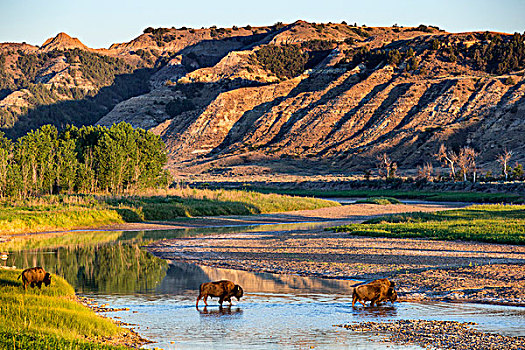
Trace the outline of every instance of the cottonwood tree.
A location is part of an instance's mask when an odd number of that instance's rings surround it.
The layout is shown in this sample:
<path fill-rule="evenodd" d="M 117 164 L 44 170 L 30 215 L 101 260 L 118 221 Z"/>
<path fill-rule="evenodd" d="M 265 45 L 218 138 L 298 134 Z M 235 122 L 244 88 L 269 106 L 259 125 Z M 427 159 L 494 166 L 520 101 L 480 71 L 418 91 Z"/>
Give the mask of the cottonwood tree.
<path fill-rule="evenodd" d="M 384 153 L 376 157 L 377 161 L 378 159 L 378 164 L 379 174 L 387 179 L 394 177 L 397 169 L 397 163 L 393 162 L 388 156 L 386 153 Z"/>
<path fill-rule="evenodd" d="M 431 163 L 427 162 L 423 167 L 418 166 L 417 169 L 417 178 L 420 179 L 424 179 L 428 181 L 430 181 L 432 180 L 433 172 L 433 167 Z"/>
<path fill-rule="evenodd" d="M 13 146 L 12 141 L 5 137 L 3 132 L 0 132 L 0 196 L 4 195 L 7 186 L 8 176 L 9 164 L 12 153 Z"/>
<path fill-rule="evenodd" d="M 142 129 L 133 129 L 130 124 L 120 123 L 109 128 L 98 126 L 88 126 L 80 128 L 69 126 L 59 134 L 54 126 L 46 125 L 21 137 L 13 144 L 0 133 L 0 196 L 20 197 L 56 193 L 60 191 L 90 193 L 101 191 L 120 192 L 124 190 L 156 186 L 167 181 L 167 174 L 162 169 L 167 159 L 164 145 L 160 137 Z"/>
<path fill-rule="evenodd" d="M 497 158 L 497 162 L 499 162 L 502 166 L 502 170 L 505 176 L 505 181 L 509 180 L 508 179 L 508 164 L 512 156 L 513 152 L 509 151 L 505 148 L 503 152 L 504 153 L 499 154 Z"/>
<path fill-rule="evenodd" d="M 449 166 L 451 173 L 452 180 L 455 181 L 456 175 L 455 170 L 455 166 L 453 166 L 457 163 L 458 159 L 458 155 L 455 152 L 451 151 L 447 151 L 447 148 L 443 145 L 445 144 L 441 144 L 437 154 L 435 156 L 439 161 L 444 163 Z"/>
<path fill-rule="evenodd" d="M 475 159 L 478 154 L 473 148 L 467 146 L 462 148 L 461 147 L 458 157 L 457 162 L 458 166 L 461 170 L 463 176 L 463 180 L 467 182 L 467 175 L 473 170 L 474 182 L 476 181 L 476 164 Z"/>

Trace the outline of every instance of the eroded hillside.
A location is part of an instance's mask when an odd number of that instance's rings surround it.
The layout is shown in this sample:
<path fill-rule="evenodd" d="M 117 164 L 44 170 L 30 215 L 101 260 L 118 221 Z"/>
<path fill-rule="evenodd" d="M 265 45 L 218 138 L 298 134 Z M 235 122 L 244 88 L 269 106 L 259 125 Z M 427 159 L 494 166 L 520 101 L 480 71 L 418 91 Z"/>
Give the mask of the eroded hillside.
<path fill-rule="evenodd" d="M 45 76 L 60 80 L 59 72 L 70 71 L 75 63 L 70 52 L 83 52 L 128 63 L 133 76 L 139 71 L 148 71 L 139 79 L 148 89 L 113 101 L 98 123 L 104 125 L 125 121 L 161 134 L 168 147 L 171 167 L 176 171 L 199 172 L 208 171 L 234 173 L 243 166 L 252 164 L 266 169 L 283 170 L 287 163 L 318 171 L 363 170 L 375 164 L 377 155 L 385 152 L 403 168 L 412 168 L 431 160 L 442 143 L 455 150 L 467 145 L 479 152 L 478 163 L 493 163 L 504 148 L 514 151 L 513 161 L 525 161 L 525 87 L 523 73 L 525 62 L 524 36 L 492 33 L 470 33 L 450 34 L 431 26 L 378 28 L 362 27 L 343 24 L 320 24 L 298 21 L 289 25 L 278 24 L 268 27 L 188 29 L 146 29 L 144 34 L 128 43 L 112 45 L 108 50 L 81 49 L 76 41 L 74 50 L 54 50 L 56 63 L 45 65 L 36 74 L 35 79 Z M 20 89 L 2 97 L 0 108 L 17 109 L 16 94 L 25 93 Z M 19 49 L 19 56 L 42 55 L 42 48 L 26 47 Z M 101 85 L 85 78 L 82 86 L 91 91 L 102 91 Z"/>

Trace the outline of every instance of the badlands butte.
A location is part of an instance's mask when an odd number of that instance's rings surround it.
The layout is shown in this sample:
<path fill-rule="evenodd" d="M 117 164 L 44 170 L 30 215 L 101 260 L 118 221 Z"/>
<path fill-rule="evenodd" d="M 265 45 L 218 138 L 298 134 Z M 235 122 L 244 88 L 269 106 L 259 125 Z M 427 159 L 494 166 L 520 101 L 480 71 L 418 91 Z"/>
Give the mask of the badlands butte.
<path fill-rule="evenodd" d="M 434 26 L 402 27 L 370 27 L 339 23 L 312 23 L 298 21 L 290 24 L 277 23 L 268 27 L 194 28 L 147 28 L 142 35 L 126 43 L 113 44 L 107 49 L 91 49 L 63 32 L 39 46 L 14 43 L 0 43 L 0 126 L 7 136 L 15 138 L 43 124 L 51 123 L 58 126 L 95 124 L 108 126 L 123 121 L 161 135 L 167 146 L 172 173 L 214 173 L 228 175 L 285 171 L 290 168 L 322 172 L 362 171 L 375 166 L 377 155 L 385 152 L 403 169 L 412 169 L 433 160 L 441 143 L 456 151 L 467 145 L 479 152 L 478 165 L 485 169 L 496 169 L 496 157 L 505 149 L 513 151 L 512 163 L 525 161 L 525 77 L 525 35 L 487 32 L 449 33 Z"/>

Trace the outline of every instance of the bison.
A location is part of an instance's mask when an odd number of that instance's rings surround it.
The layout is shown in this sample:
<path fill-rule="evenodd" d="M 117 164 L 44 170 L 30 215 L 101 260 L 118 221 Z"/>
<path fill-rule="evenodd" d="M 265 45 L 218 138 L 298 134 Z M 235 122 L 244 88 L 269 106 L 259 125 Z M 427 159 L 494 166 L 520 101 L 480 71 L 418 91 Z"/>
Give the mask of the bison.
<path fill-rule="evenodd" d="M 28 284 L 33 288 L 37 285 L 40 290 L 43 282 L 47 286 L 49 286 L 51 282 L 51 277 L 50 273 L 46 272 L 42 267 L 35 267 L 29 268 L 24 270 L 18 277 L 18 279 L 22 278 L 22 282 L 25 290 Z"/>
<path fill-rule="evenodd" d="M 371 301 L 370 307 L 388 300 L 393 303 L 397 298 L 397 294 L 394 288 L 395 284 L 387 279 L 380 279 L 371 282 L 367 284 L 358 286 L 354 288 L 352 306 L 354 308 L 356 301 L 360 302 L 365 306 L 366 301 Z"/>
<path fill-rule="evenodd" d="M 232 296 L 236 297 L 238 301 L 243 295 L 243 291 L 242 287 L 230 281 L 224 280 L 219 281 L 203 283 L 200 286 L 200 292 L 196 302 L 196 306 L 198 309 L 198 304 L 201 298 L 207 307 L 207 300 L 208 296 L 215 297 L 219 297 L 219 303 L 222 308 L 223 301 L 229 301 L 230 305 L 232 304 L 231 299 Z"/>

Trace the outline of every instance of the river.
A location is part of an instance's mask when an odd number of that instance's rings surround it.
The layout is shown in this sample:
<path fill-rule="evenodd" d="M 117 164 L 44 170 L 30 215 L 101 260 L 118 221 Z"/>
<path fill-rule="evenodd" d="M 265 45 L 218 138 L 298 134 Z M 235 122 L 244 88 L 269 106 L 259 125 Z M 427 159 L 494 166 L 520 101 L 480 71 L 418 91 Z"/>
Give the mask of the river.
<path fill-rule="evenodd" d="M 147 348 L 180 349 L 245 349 L 304 348 L 387 349 L 419 349 L 414 345 L 400 345 L 382 342 L 382 336 L 353 332 L 333 325 L 367 321 L 383 321 L 403 319 L 444 320 L 476 323 L 475 328 L 485 331 L 514 336 L 525 336 L 525 308 L 493 305 L 450 303 L 420 303 L 406 302 L 384 305 L 380 307 L 351 307 L 351 289 L 358 281 L 313 278 L 290 275 L 280 275 L 215 268 L 159 259 L 140 247 L 145 243 L 166 238 L 185 237 L 196 235 L 254 230 L 254 226 L 246 227 L 214 228 L 165 231 L 107 232 L 82 232 L 89 240 L 76 242 L 55 242 L 55 247 L 49 248 L 12 250 L 6 261 L 0 264 L 22 267 L 42 265 L 49 271 L 61 275 L 73 285 L 78 293 L 113 308 L 127 308 L 128 310 L 104 313 L 109 317 L 128 323 L 140 334 L 154 342 L 143 347 Z M 240 301 L 234 299 L 232 307 L 218 308 L 217 299 L 208 300 L 209 306 L 196 308 L 195 301 L 200 283 L 221 279 L 232 280 L 244 287 L 245 295 Z M 289 229 L 291 225 L 271 225 L 266 228 L 273 231 Z M 326 227 L 327 223 L 294 225 L 294 229 L 310 229 L 312 224 Z"/>

